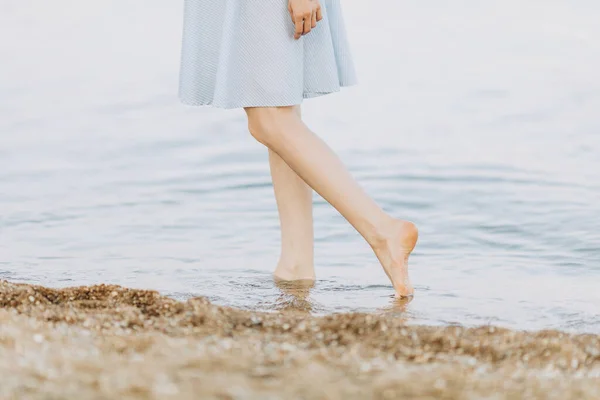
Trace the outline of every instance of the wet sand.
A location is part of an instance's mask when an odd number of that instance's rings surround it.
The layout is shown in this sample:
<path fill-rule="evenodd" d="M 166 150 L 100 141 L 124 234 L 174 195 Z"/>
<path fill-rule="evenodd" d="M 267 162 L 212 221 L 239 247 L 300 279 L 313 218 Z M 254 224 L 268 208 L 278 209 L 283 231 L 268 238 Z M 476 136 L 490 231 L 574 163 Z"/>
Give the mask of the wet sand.
<path fill-rule="evenodd" d="M 320 317 L 310 316 L 302 306 L 301 299 L 278 313 L 261 313 L 216 306 L 201 297 L 181 302 L 160 295 L 156 292 L 103 285 L 59 290 L 0 281 L 0 399 L 192 399 L 203 398 L 226 399 L 397 399 L 600 399 L 600 335 L 573 335 L 556 331 L 522 332 L 489 326 L 480 328 L 408 326 L 397 315 L 341 314 Z"/>

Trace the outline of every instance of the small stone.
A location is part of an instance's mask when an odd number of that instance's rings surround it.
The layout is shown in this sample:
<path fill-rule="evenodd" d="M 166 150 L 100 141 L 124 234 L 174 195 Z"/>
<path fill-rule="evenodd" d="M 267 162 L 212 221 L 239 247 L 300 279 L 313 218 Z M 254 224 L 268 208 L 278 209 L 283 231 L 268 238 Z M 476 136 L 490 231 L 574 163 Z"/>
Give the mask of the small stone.
<path fill-rule="evenodd" d="M 368 363 L 362 363 L 360 366 L 360 372 L 365 373 L 369 372 L 372 369 L 370 364 Z"/>
<path fill-rule="evenodd" d="M 438 378 L 434 383 L 434 388 L 438 390 L 444 390 L 446 387 L 446 382 L 444 379 Z"/>

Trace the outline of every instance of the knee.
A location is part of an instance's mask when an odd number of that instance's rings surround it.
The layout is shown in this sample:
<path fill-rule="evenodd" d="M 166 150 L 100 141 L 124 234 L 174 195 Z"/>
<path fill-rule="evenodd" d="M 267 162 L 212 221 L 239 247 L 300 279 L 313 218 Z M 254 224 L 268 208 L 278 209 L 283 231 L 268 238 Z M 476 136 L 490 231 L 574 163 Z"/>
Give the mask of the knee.
<path fill-rule="evenodd" d="M 276 130 L 274 122 L 261 110 L 247 110 L 248 120 L 248 129 L 250 133 L 258 142 L 263 144 L 267 146 L 273 136 L 276 135 Z"/>
<path fill-rule="evenodd" d="M 268 147 L 275 145 L 281 138 L 289 132 L 289 126 L 293 121 L 297 114 L 293 107 L 254 107 L 245 109 L 248 117 L 248 129 L 252 136 L 259 142 Z"/>

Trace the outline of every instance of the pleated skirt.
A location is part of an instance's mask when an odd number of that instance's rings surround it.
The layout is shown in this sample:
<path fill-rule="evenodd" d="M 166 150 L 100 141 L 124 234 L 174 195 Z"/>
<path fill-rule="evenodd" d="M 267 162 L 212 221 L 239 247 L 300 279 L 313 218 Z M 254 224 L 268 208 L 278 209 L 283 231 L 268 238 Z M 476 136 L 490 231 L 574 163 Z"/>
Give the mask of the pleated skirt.
<path fill-rule="evenodd" d="M 323 18 L 311 32 L 297 40 L 294 39 L 294 26 L 288 11 L 288 0 L 185 0 L 184 25 L 180 73 L 179 98 L 185 104 L 196 106 L 207 105 L 224 108 L 285 106 L 300 104 L 304 99 L 339 91 L 341 87 L 353 85 L 357 82 L 355 70 L 344 24 L 340 0 L 322 0 Z"/>

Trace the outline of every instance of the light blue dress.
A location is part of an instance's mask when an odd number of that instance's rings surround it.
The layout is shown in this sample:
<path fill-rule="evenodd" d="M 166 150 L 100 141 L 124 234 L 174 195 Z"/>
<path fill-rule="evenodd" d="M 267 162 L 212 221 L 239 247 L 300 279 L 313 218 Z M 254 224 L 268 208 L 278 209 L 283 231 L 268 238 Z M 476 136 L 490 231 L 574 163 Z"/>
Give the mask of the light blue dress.
<path fill-rule="evenodd" d="M 323 18 L 311 32 L 298 40 L 294 40 L 294 26 L 288 11 L 288 0 L 185 0 L 185 10 L 179 93 L 180 100 L 187 105 L 210 105 L 222 108 L 234 108 L 258 106 L 283 106 L 300 104 L 303 99 L 339 91 L 341 87 L 356 84 L 356 75 L 343 20 L 340 0 L 322 0 Z"/>

